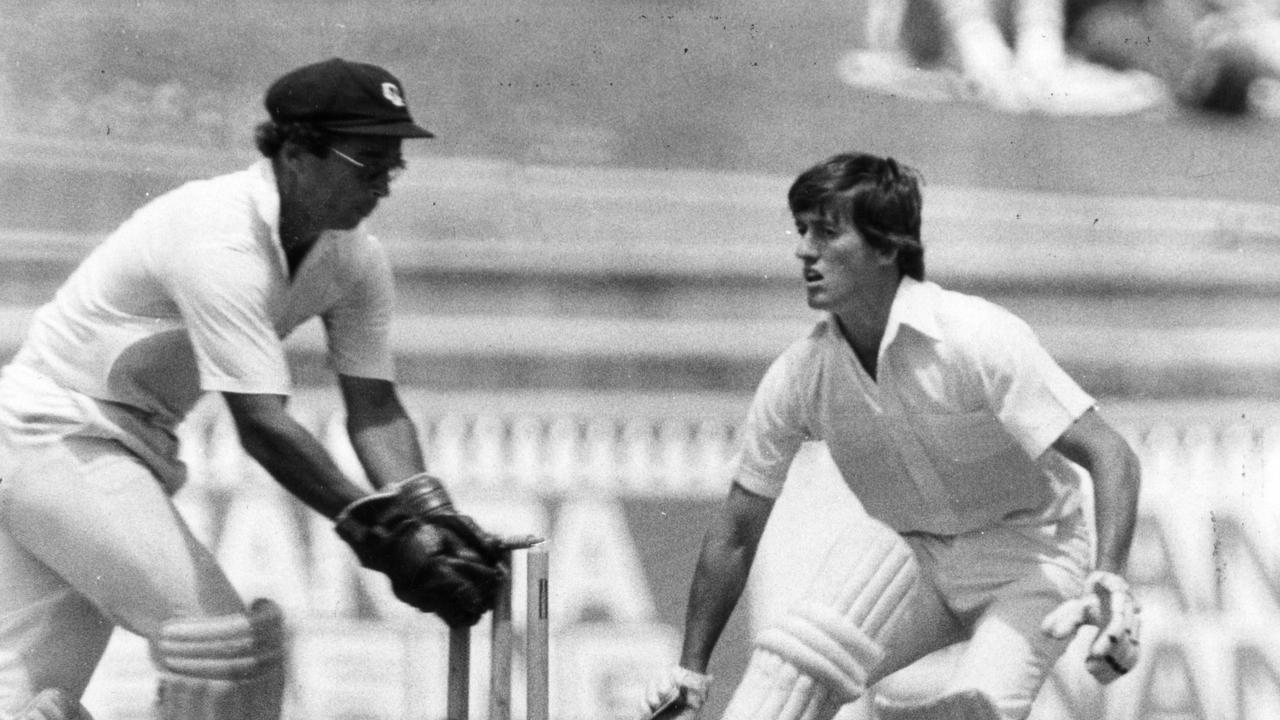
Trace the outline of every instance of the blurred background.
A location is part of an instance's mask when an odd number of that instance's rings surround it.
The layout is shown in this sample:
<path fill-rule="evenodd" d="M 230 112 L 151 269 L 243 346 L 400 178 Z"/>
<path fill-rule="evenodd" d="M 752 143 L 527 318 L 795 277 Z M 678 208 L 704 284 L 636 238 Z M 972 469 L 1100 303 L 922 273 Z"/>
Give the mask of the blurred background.
<path fill-rule="evenodd" d="M 1144 460 L 1146 488 L 1131 577 L 1145 603 L 1146 654 L 1138 672 L 1102 692 L 1081 671 L 1080 652 L 1070 653 L 1040 699 L 1034 718 L 1262 719 L 1280 716 L 1280 314 L 1280 122 L 1263 107 L 1230 116 L 1164 101 L 1087 112 L 1003 112 L 955 93 L 946 68 L 904 78 L 849 68 L 868 44 L 866 0 L 684 0 L 334 1 L 0 0 L 0 356 L 14 352 L 30 316 L 95 243 L 145 201 L 187 180 L 242 168 L 255 160 L 252 138 L 266 84 L 293 67 L 335 55 L 382 64 L 402 79 L 413 114 L 439 137 L 406 145 L 410 168 L 370 223 L 391 253 L 399 282 L 398 371 L 437 473 L 446 478 L 465 510 L 495 527 L 546 534 L 552 554 L 552 713 L 556 720 L 634 718 L 645 684 L 676 658 L 686 592 L 703 529 L 728 485 L 722 470 L 750 395 L 768 363 L 815 320 L 803 303 L 784 191 L 796 173 L 832 153 L 853 149 L 891 155 L 923 171 L 929 276 L 949 287 L 986 296 L 1020 314 L 1133 443 Z M 220 406 L 209 402 L 183 428 L 192 479 L 178 503 L 247 596 L 269 595 L 286 606 L 293 642 L 288 718 L 442 718 L 444 705 L 444 627 L 406 614 L 376 578 L 359 571 L 323 522 L 296 507 L 240 452 Z M 827 533 L 857 532 L 858 512 L 817 445 L 804 452 L 769 530 L 751 587 L 720 646 L 710 718 L 718 714 L 741 672 L 751 634 L 810 579 L 812 550 Z M 85 702 L 100 720 L 146 718 L 153 682 L 144 642 L 119 632 Z M 356 474 L 316 327 L 289 339 L 298 391 L 293 407 Z M 477 642 L 473 705 L 483 717 L 487 647 Z M 514 714 L 524 714 L 519 671 Z"/>

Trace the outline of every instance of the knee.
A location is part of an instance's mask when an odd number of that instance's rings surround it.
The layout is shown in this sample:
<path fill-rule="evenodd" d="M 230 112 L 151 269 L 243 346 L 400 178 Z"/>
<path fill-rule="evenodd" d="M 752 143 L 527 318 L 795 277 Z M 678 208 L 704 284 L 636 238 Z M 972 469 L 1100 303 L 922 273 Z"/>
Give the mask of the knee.
<path fill-rule="evenodd" d="M 174 620 L 165 623 L 152 646 L 152 657 L 160 672 L 157 718 L 161 720 L 196 718 L 207 720 L 278 720 L 284 687 L 285 642 L 282 612 L 271 600 L 259 600 L 244 614 Z"/>

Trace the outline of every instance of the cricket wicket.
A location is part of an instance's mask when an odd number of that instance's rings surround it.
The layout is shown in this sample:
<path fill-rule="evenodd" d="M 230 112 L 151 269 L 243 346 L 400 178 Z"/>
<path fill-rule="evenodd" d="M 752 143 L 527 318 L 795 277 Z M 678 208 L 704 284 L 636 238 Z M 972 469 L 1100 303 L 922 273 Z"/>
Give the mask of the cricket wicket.
<path fill-rule="evenodd" d="M 549 720 L 549 553 L 544 547 L 536 546 L 526 550 L 525 576 L 527 592 L 526 638 L 525 650 L 526 666 L 526 702 L 527 720 Z M 498 602 L 491 615 L 488 720 L 511 720 L 511 689 L 513 650 L 512 601 L 513 583 L 509 574 L 500 590 Z M 451 628 L 449 636 L 448 669 L 447 720 L 470 720 L 470 664 L 471 628 Z M 508 556 L 508 567 L 513 567 Z"/>

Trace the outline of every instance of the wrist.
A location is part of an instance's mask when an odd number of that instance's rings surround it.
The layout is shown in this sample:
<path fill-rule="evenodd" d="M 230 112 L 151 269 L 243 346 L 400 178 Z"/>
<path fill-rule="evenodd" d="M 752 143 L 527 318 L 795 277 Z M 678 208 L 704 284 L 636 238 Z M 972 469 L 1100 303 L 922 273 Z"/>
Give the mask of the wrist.
<path fill-rule="evenodd" d="M 440 479 L 425 472 L 421 472 L 396 484 L 396 490 L 408 505 L 416 511 L 425 515 L 449 513 L 456 513 L 452 500 Z"/>
<path fill-rule="evenodd" d="M 1085 593 L 1115 596 L 1128 596 L 1132 597 L 1133 593 L 1126 579 L 1118 574 L 1104 570 L 1095 570 L 1085 579 Z"/>
<path fill-rule="evenodd" d="M 1104 572 L 1116 575 L 1123 575 L 1126 564 L 1126 560 L 1118 559 L 1116 553 L 1107 552 L 1103 552 L 1098 554 L 1093 570 L 1095 572 Z"/>
<path fill-rule="evenodd" d="M 368 525 L 394 495 L 393 491 L 382 490 L 356 498 L 346 503 L 333 518 L 333 522 L 336 526 L 361 525 Z"/>
<path fill-rule="evenodd" d="M 1088 575 L 1087 580 L 1092 581 L 1104 580 L 1109 581 L 1118 581 L 1124 583 L 1128 583 L 1121 574 L 1109 570 L 1101 569 L 1096 569 Z"/>
<path fill-rule="evenodd" d="M 678 685 L 688 688 L 704 696 L 706 695 L 713 680 L 713 676 L 698 671 L 692 670 L 682 665 L 677 665 L 672 668 L 672 676 Z"/>

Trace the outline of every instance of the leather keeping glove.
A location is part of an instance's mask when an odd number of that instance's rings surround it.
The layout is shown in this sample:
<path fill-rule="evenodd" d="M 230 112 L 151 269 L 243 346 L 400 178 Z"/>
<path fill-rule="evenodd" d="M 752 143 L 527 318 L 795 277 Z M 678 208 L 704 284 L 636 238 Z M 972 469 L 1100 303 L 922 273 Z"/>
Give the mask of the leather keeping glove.
<path fill-rule="evenodd" d="M 350 545 L 363 566 L 387 575 L 396 598 L 422 611 L 435 614 L 452 627 L 467 627 L 475 624 L 495 605 L 502 580 L 507 572 L 505 547 L 502 542 L 482 531 L 467 517 L 451 511 L 452 507 L 438 482 L 428 476 L 415 477 L 357 500 L 341 511 L 335 522 L 336 533 Z M 435 505 L 426 509 L 424 496 L 431 496 Z"/>

